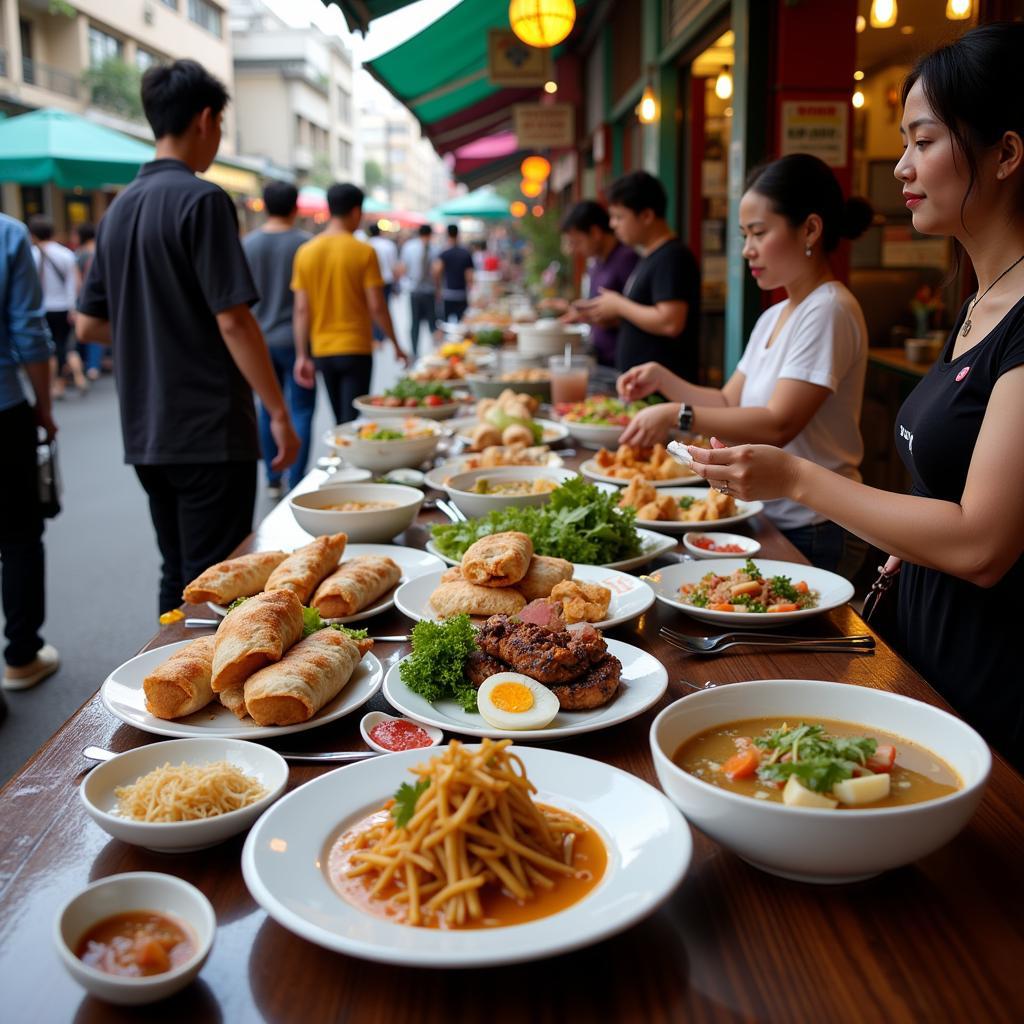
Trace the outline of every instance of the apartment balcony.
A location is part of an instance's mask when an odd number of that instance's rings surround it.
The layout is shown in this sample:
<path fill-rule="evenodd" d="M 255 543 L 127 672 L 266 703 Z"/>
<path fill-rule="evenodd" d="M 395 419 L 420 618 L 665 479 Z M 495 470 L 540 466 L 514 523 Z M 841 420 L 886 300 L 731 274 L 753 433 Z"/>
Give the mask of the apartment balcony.
<path fill-rule="evenodd" d="M 73 99 L 79 99 L 82 87 L 78 77 L 30 58 L 22 57 L 22 80 L 25 84 L 34 86 Z"/>

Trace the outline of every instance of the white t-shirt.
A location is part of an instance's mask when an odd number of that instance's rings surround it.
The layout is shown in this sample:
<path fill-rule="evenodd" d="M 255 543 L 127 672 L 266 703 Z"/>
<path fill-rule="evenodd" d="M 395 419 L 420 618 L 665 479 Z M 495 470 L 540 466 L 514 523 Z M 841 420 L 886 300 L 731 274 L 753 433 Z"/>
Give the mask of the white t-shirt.
<path fill-rule="evenodd" d="M 770 347 L 765 347 L 784 308 L 785 301 L 772 306 L 759 317 L 737 369 L 746 376 L 739 405 L 746 407 L 766 407 L 780 378 L 811 382 L 832 391 L 806 426 L 784 449 L 854 480 L 860 480 L 859 466 L 864 453 L 859 423 L 867 361 L 868 336 L 863 314 L 855 298 L 841 282 L 829 281 L 818 287 L 795 308 Z M 821 522 L 826 519 L 815 511 L 784 498 L 766 503 L 765 512 L 779 529 L 793 529 Z"/>
<path fill-rule="evenodd" d="M 47 312 L 56 311 L 69 311 L 75 309 L 77 295 L 76 260 L 73 252 L 56 241 L 51 240 L 32 245 L 32 253 L 42 289 L 44 308 Z M 44 259 L 40 254 L 40 247 L 46 255 Z"/>
<path fill-rule="evenodd" d="M 394 280 L 394 268 L 398 258 L 398 249 L 396 244 L 393 240 L 379 236 L 371 236 L 368 243 L 373 247 L 377 255 L 382 278 L 385 284 L 392 284 Z"/>

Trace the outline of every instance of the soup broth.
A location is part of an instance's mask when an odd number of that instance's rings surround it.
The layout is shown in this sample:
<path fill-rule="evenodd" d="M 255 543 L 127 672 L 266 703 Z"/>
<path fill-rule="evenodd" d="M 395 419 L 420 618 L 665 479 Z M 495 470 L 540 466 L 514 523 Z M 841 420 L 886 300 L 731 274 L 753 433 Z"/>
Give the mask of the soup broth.
<path fill-rule="evenodd" d="M 890 772 L 889 796 L 861 807 L 848 807 L 840 804 L 838 809 L 853 810 L 903 806 L 940 798 L 951 794 L 962 788 L 962 782 L 950 765 L 930 751 L 904 738 L 875 728 L 836 720 L 776 717 L 740 720 L 710 729 L 686 741 L 677 748 L 672 759 L 677 766 L 705 782 L 747 797 L 782 803 L 783 786 L 760 780 L 756 775 L 746 778 L 730 778 L 721 768 L 737 751 L 736 740 L 743 737 L 756 738 L 787 725 L 791 728 L 801 722 L 821 724 L 829 735 L 839 737 L 873 737 L 880 746 L 891 745 L 896 748 L 896 760 Z"/>

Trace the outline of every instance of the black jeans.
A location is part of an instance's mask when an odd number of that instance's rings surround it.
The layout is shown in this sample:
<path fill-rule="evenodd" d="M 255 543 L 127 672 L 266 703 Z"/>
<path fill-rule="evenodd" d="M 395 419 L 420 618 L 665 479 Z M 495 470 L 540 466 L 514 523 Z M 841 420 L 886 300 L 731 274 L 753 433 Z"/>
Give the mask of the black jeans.
<path fill-rule="evenodd" d="M 40 632 L 45 616 L 45 566 L 43 542 L 43 518 L 39 501 L 37 461 L 37 432 L 34 411 L 26 401 L 0 412 L 0 478 L 3 482 L 4 497 L 0 502 L 0 559 L 2 563 L 2 602 L 5 620 L 5 659 L 11 667 L 21 667 L 32 663 L 43 644 Z"/>
<path fill-rule="evenodd" d="M 417 354 L 421 330 L 421 324 L 426 323 L 428 330 L 428 334 L 432 335 L 437 317 L 436 299 L 434 292 L 420 292 L 414 291 L 409 294 L 411 315 L 411 352 L 414 358 Z"/>
<path fill-rule="evenodd" d="M 357 415 L 352 403 L 355 398 L 369 393 L 371 381 L 373 360 L 371 355 L 338 355 L 313 358 L 316 368 L 321 373 L 337 425 L 356 419 Z"/>
<path fill-rule="evenodd" d="M 208 567 L 228 557 L 251 531 L 255 501 L 257 473 L 255 460 L 203 464 L 135 465 L 135 471 L 149 498 L 150 512 L 163 562 L 159 594 L 159 613 L 176 608 L 181 604 L 183 587 Z"/>

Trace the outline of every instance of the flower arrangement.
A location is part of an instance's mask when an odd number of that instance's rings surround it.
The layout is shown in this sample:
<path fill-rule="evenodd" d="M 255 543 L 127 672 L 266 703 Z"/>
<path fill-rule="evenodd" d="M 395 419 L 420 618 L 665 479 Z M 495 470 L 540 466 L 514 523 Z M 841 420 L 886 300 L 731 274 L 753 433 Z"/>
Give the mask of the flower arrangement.
<path fill-rule="evenodd" d="M 910 306 L 915 318 L 916 332 L 918 337 L 924 337 L 944 307 L 940 290 L 927 285 L 922 285 L 916 292 Z"/>

